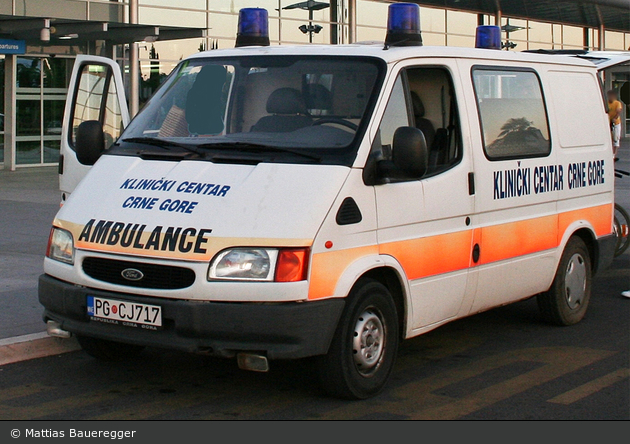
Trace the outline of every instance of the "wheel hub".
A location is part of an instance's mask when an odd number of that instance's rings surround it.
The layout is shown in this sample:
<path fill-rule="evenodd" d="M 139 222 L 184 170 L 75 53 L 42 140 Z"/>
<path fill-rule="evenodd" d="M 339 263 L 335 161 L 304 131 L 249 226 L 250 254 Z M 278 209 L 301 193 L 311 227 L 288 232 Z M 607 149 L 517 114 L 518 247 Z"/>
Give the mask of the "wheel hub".
<path fill-rule="evenodd" d="M 584 258 L 580 254 L 576 253 L 571 258 L 568 263 L 565 275 L 565 295 L 568 306 L 572 309 L 576 309 L 580 307 L 586 294 L 586 266 Z"/>
<path fill-rule="evenodd" d="M 371 373 L 380 365 L 385 348 L 385 341 L 386 337 L 384 328 L 378 312 L 372 308 L 367 308 L 358 318 L 354 329 L 353 346 L 353 352 L 354 362 L 359 373 L 366 375 Z"/>

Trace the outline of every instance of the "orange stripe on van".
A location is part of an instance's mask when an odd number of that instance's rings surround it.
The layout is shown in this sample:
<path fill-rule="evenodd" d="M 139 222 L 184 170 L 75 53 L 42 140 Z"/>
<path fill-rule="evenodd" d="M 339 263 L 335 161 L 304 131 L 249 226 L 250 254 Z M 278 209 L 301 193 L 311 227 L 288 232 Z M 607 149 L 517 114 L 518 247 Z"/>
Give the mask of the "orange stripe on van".
<path fill-rule="evenodd" d="M 558 215 L 551 215 L 542 217 L 486 227 L 481 227 L 481 250 L 480 259 L 477 265 L 485 264 L 556 248 L 558 244 L 557 228 L 558 224 Z"/>
<path fill-rule="evenodd" d="M 398 260 L 410 280 L 418 279 L 468 268 L 470 264 L 472 230 L 463 231 L 415 239 L 382 244 L 380 248 L 380 253 L 394 257 Z"/>
<path fill-rule="evenodd" d="M 106 253 L 112 253 L 132 256 L 162 259 L 208 262 L 219 252 L 227 248 L 248 247 L 271 248 L 294 247 L 311 247 L 312 239 L 295 239 L 220 237 L 208 236 L 204 247 L 207 251 L 203 253 L 173 251 L 151 250 L 128 247 L 123 247 L 118 244 L 112 245 L 77 241 L 85 225 L 55 219 L 52 225 L 72 232 L 75 242 L 75 247 L 82 250 Z M 140 238 L 141 244 L 146 244 L 152 231 L 145 231 Z M 165 235 L 162 233 L 159 240 L 160 245 Z"/>
<path fill-rule="evenodd" d="M 308 299 L 317 299 L 333 295 L 336 285 L 348 266 L 363 256 L 378 255 L 378 245 L 362 247 L 319 253 L 313 255 L 311 263 L 311 272 Z"/>
<path fill-rule="evenodd" d="M 575 210 L 559 214 L 559 218 L 558 245 L 569 226 L 576 221 L 582 220 L 589 221 L 592 225 L 598 238 L 599 237 L 610 235 L 612 232 L 613 210 L 614 206 L 612 203 L 599 206 Z"/>
<path fill-rule="evenodd" d="M 479 228 L 453 233 L 381 244 L 380 247 L 372 246 L 314 254 L 311 266 L 311 280 L 308 299 L 317 299 L 332 296 L 339 279 L 350 264 L 364 256 L 380 254 L 394 257 L 402 266 L 408 278 L 414 280 L 465 269 L 472 265 L 472 246 L 476 243 L 481 244 L 481 253 L 479 262 L 473 265 L 481 265 L 557 248 L 569 226 L 576 221 L 588 221 L 593 227 L 598 237 L 611 234 L 612 225 L 612 203 L 599 206 L 566 212 L 558 215 L 552 215 Z"/>

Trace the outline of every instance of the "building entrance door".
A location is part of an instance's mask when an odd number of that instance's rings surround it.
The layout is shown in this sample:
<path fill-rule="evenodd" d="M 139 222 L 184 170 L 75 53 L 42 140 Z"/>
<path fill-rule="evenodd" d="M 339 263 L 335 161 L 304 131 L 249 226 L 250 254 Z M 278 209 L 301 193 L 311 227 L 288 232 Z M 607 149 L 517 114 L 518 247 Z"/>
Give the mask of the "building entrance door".
<path fill-rule="evenodd" d="M 24 57 L 17 57 L 16 100 L 16 166 L 53 164 L 58 163 L 61 138 L 61 125 L 68 88 L 69 79 L 74 59 L 57 57 Z"/>

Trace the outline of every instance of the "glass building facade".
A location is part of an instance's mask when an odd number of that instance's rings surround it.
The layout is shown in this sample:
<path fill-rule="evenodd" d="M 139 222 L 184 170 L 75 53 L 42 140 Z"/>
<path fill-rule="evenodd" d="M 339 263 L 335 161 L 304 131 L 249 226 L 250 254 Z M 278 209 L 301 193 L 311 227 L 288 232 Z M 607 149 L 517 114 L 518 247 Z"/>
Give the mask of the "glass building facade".
<path fill-rule="evenodd" d="M 245 7 L 260 7 L 268 9 L 271 44 L 308 44 L 310 39 L 315 44 L 342 44 L 357 41 L 383 41 L 386 33 L 387 8 L 391 0 L 325 0 L 327 7 L 313 11 L 309 21 L 309 11 L 291 7 L 302 0 L 144 0 L 138 0 L 138 23 L 147 25 L 201 28 L 206 30 L 206 37 L 189 39 L 140 43 L 140 104 L 145 101 L 165 77 L 181 59 L 197 51 L 234 46 L 239 10 Z M 73 45 L 70 39 L 67 44 L 57 46 L 30 44 L 25 55 L 18 56 L 14 105 L 16 109 L 15 160 L 17 166 L 54 164 L 58 158 L 62 114 L 74 55 L 84 53 L 113 56 L 128 71 L 128 45 L 118 45 L 112 49 L 101 41 Z M 599 29 L 536 21 L 522 18 L 502 16 L 499 23 L 510 31 L 503 34 L 504 40 L 512 43 L 515 51 L 541 49 L 589 49 L 628 50 L 630 46 L 630 33 L 605 30 L 605 48 L 600 48 Z M 27 16 L 127 23 L 129 19 L 129 0 L 0 0 L 0 16 L 6 18 Z M 495 24 L 496 16 L 451 9 L 424 6 L 420 5 L 424 45 L 473 47 L 476 26 L 480 24 Z M 4 56 L 0 56 L 0 107 L 5 104 Z M 0 163 L 4 157 L 4 107 L 0 111 Z M 301 25 L 317 25 L 320 31 L 310 35 L 300 30 Z"/>
<path fill-rule="evenodd" d="M 176 7 L 171 0 L 139 0 L 140 5 L 139 18 L 141 23 L 201 27 L 207 28 L 208 38 L 184 41 L 156 42 L 153 46 L 159 58 L 159 65 L 150 64 L 152 44 L 142 44 L 140 56 L 144 62 L 141 66 L 144 78 L 159 66 L 160 73 L 168 73 L 181 58 L 202 48 L 228 48 L 234 45 L 239 10 L 244 7 L 263 7 L 269 11 L 271 44 L 308 44 L 309 38 L 299 30 L 300 26 L 308 23 L 308 12 L 301 9 L 282 9 L 296 3 L 296 0 L 184 0 Z M 328 2 L 331 7 L 313 12 L 313 23 L 322 27 L 321 31 L 313 36 L 313 42 L 321 44 L 348 43 L 352 41 L 385 41 L 387 9 L 391 1 L 375 0 L 338 0 Z M 506 17 L 501 17 L 501 26 L 511 25 L 515 31 L 504 34 L 505 39 L 516 44 L 514 50 L 553 49 L 598 49 L 599 37 L 597 29 L 586 29 L 579 27 Z M 495 17 L 468 12 L 420 6 L 424 45 L 474 47 L 474 38 L 476 27 L 482 19 L 485 24 L 495 24 Z M 630 46 L 630 33 L 605 31 L 606 50 L 627 50 Z M 352 38 L 352 13 L 356 18 L 354 25 L 356 36 Z"/>

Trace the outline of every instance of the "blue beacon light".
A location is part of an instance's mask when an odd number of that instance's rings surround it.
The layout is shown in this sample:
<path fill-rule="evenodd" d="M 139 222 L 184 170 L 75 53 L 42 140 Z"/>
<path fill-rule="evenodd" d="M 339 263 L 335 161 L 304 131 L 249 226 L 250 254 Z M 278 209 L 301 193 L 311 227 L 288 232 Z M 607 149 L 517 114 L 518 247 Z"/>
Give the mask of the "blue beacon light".
<path fill-rule="evenodd" d="M 482 25 L 477 27 L 476 34 L 476 41 L 475 46 L 476 48 L 502 50 L 501 39 L 501 30 L 499 26 Z"/>
<path fill-rule="evenodd" d="M 420 10 L 418 5 L 414 3 L 394 3 L 389 6 L 388 11 L 387 33 L 385 43 L 386 46 L 422 46 L 422 41 L 420 25 Z"/>
<path fill-rule="evenodd" d="M 270 46 L 269 38 L 268 17 L 268 13 L 266 9 L 260 8 L 244 8 L 239 11 L 238 29 L 235 47 L 254 46 Z"/>

